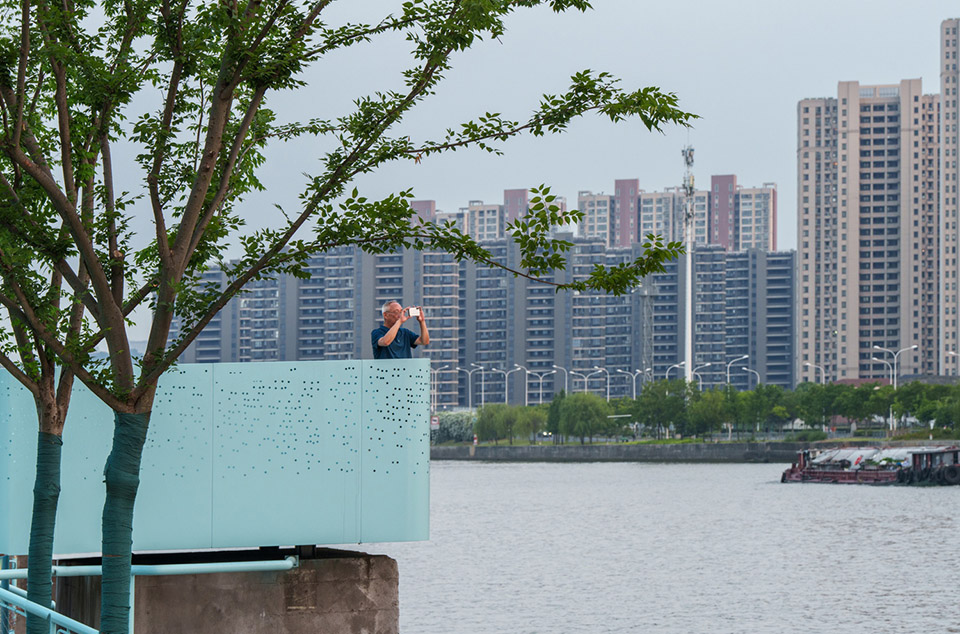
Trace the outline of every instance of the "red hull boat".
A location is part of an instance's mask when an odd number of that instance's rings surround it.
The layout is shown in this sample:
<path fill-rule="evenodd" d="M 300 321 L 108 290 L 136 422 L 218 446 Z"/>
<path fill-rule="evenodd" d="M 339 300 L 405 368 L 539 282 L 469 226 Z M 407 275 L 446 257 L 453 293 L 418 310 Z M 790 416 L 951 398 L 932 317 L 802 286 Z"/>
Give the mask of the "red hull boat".
<path fill-rule="evenodd" d="M 893 484 L 916 485 L 960 485 L 960 447 L 930 447 L 874 448 L 867 447 L 826 450 L 806 450 L 799 452 L 798 461 L 782 473 L 781 482 L 805 482 L 884 485 Z"/>

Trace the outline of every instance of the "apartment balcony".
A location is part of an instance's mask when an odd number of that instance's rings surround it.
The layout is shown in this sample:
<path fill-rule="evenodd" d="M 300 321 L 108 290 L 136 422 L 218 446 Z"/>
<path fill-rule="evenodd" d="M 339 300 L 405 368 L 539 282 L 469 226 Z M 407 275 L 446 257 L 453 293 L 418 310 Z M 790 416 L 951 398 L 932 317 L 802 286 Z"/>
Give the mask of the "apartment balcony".
<path fill-rule="evenodd" d="M 186 550 L 424 540 L 428 538 L 429 492 L 429 359 L 393 361 L 324 361 L 258 364 L 181 365 L 161 378 L 143 457 L 133 539 L 134 551 Z M 113 413 L 77 383 L 71 405 L 71 424 L 66 425 L 62 458 L 63 478 L 54 548 L 56 554 L 100 552 L 100 519 L 104 496 L 102 471 L 113 433 Z M 0 450 L 6 457 L 0 463 L 0 552 L 27 554 L 36 458 L 36 411 L 31 395 L 7 374 L 0 375 Z"/>

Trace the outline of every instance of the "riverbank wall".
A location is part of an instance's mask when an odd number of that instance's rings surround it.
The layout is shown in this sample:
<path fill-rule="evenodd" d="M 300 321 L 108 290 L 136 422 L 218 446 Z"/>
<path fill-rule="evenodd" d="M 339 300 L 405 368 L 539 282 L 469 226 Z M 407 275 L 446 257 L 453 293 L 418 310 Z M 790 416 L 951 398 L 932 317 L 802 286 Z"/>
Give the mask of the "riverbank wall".
<path fill-rule="evenodd" d="M 841 446 L 860 446 L 951 445 L 957 442 L 932 441 L 927 443 L 917 442 L 848 442 L 826 443 L 774 442 L 656 444 L 572 444 L 560 445 L 550 444 L 515 446 L 506 445 L 454 446 L 431 446 L 431 460 L 442 460 L 520 462 L 595 462 L 604 461 L 627 462 L 704 462 L 727 463 L 792 463 L 796 458 L 798 452 L 807 448 L 831 448 Z"/>

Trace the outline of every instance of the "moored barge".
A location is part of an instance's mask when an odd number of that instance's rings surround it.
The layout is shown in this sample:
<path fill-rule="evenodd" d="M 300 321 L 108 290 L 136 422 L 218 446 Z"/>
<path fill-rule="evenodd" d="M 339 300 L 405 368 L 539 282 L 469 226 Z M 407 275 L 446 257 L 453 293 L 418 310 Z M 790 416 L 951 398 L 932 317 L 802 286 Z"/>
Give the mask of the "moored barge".
<path fill-rule="evenodd" d="M 805 450 L 798 453 L 798 461 L 782 473 L 781 482 L 809 482 L 845 484 L 902 485 L 960 485 L 960 447 L 952 447 L 850 448 L 823 450 Z"/>

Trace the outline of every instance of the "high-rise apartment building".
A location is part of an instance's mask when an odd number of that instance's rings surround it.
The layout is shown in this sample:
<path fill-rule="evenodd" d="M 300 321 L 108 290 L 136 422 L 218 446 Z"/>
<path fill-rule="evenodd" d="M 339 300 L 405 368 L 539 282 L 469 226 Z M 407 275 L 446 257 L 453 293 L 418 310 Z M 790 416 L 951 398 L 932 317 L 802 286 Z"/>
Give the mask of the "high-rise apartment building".
<path fill-rule="evenodd" d="M 580 191 L 578 194 L 577 209 L 584 215 L 578 226 L 578 233 L 580 237 L 601 239 L 606 246 L 613 246 L 615 235 L 614 228 L 614 218 L 615 200 L 613 196 L 601 193 L 595 194 L 589 191 Z"/>
<path fill-rule="evenodd" d="M 796 252 L 769 253 L 756 249 L 729 253 L 720 245 L 711 245 L 694 250 L 694 310 L 693 357 L 698 380 L 705 390 L 727 384 L 727 367 L 730 362 L 730 384 L 740 390 L 753 389 L 757 383 L 756 376 L 741 369 L 746 366 L 759 374 L 759 382 L 791 389 L 795 384 L 795 350 L 796 316 L 794 298 Z M 686 259 L 666 263 L 666 272 L 651 275 L 652 297 L 652 335 L 647 340 L 652 347 L 652 366 L 656 379 L 683 377 L 683 368 L 674 367 L 684 359 L 683 339 L 684 289 Z"/>
<path fill-rule="evenodd" d="M 937 290 L 941 299 L 941 306 L 939 318 L 940 331 L 937 343 L 939 374 L 957 376 L 960 372 L 958 311 L 960 307 L 960 292 L 958 288 L 958 242 L 960 238 L 958 227 L 958 177 L 960 173 L 958 165 L 958 87 L 960 72 L 958 68 L 958 34 L 960 19 L 949 19 L 942 22 L 940 30 L 941 49 L 940 60 L 940 149 L 939 158 L 940 181 L 938 194 L 941 212 L 939 220 L 939 233 L 940 237 L 939 254 L 941 273 Z M 925 169 L 932 169 L 936 166 L 926 164 Z"/>
<path fill-rule="evenodd" d="M 708 221 L 708 240 L 710 244 L 720 245 L 726 250 L 734 250 L 734 229 L 736 225 L 735 219 L 737 183 L 736 175 L 712 175 L 711 180 Z"/>
<path fill-rule="evenodd" d="M 505 229 L 507 224 L 506 213 L 503 205 L 495 204 L 485 204 L 481 201 L 470 201 L 468 207 L 460 211 L 466 215 L 468 228 L 466 233 L 478 241 L 489 241 L 502 239 L 505 235 Z"/>
<path fill-rule="evenodd" d="M 738 185 L 736 175 L 719 175 L 711 177 L 711 190 L 695 190 L 693 197 L 694 242 L 698 246 L 719 245 L 729 252 L 755 248 L 771 252 L 776 250 L 776 225 L 777 207 L 776 184 L 764 183 L 761 187 L 747 188 Z M 639 240 L 651 233 L 663 236 L 668 241 L 683 240 L 683 222 L 686 200 L 680 187 L 671 187 L 659 192 L 641 192 L 639 196 Z"/>
<path fill-rule="evenodd" d="M 739 187 L 735 197 L 736 206 L 733 219 L 733 244 L 727 250 L 742 251 L 753 249 L 769 252 L 776 252 L 777 248 L 776 238 L 777 222 L 777 191 L 775 183 L 765 183 L 760 187 L 753 188 Z"/>
<path fill-rule="evenodd" d="M 818 371 L 828 380 L 889 377 L 887 362 L 894 358 L 882 349 L 897 350 L 917 345 L 918 351 L 906 350 L 899 358 L 900 374 L 935 373 L 939 309 L 936 288 L 940 252 L 937 221 L 938 97 L 923 94 L 919 78 L 892 85 L 862 86 L 857 82 L 839 82 L 837 98 L 801 100 L 798 105 L 798 247 L 800 262 L 797 305 L 800 312 L 799 367 L 803 380 L 819 380 Z"/>
<path fill-rule="evenodd" d="M 628 247 L 638 241 L 638 196 L 640 192 L 639 179 L 617 179 L 614 184 L 614 200 L 613 225 L 612 229 L 613 235 L 613 241 L 611 246 Z"/>

